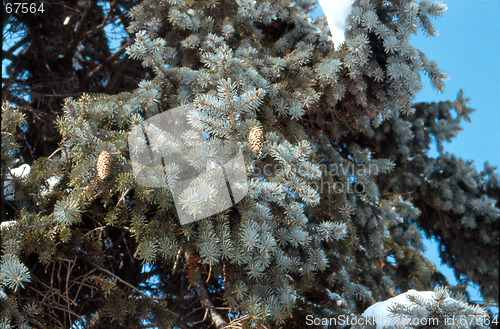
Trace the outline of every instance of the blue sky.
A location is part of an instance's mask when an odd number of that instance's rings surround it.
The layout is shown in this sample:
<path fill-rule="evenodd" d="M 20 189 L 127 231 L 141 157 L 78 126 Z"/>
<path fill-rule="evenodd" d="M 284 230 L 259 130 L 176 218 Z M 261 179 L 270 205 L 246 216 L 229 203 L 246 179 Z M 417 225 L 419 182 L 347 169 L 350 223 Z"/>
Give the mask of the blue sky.
<path fill-rule="evenodd" d="M 445 92 L 441 95 L 430 87 L 427 78 L 423 79 L 426 84 L 426 89 L 417 96 L 416 101 L 428 101 L 455 100 L 460 89 L 464 89 L 464 96 L 471 98 L 469 105 L 477 110 L 472 115 L 472 123 L 464 123 L 464 129 L 452 143 L 446 143 L 445 151 L 458 155 L 467 160 L 475 160 L 477 169 L 481 170 L 485 161 L 496 166 L 500 165 L 500 0 L 450 0 L 445 2 L 449 8 L 444 16 L 434 21 L 441 35 L 431 38 L 420 35 L 414 39 L 413 44 L 426 53 L 428 57 L 437 61 L 442 69 L 450 76 Z"/>

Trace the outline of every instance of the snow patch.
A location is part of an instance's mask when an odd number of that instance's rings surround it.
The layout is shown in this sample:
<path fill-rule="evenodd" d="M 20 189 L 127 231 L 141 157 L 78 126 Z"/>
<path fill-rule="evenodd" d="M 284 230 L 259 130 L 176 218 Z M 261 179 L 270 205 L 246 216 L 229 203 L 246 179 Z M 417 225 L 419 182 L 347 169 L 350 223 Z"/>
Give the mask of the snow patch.
<path fill-rule="evenodd" d="M 329 25 L 333 43 L 334 43 L 335 49 L 339 48 L 345 40 L 345 34 L 346 21 L 351 11 L 354 0 L 318 0 L 321 7 L 327 19 Z"/>
<path fill-rule="evenodd" d="M 10 169 L 10 172 L 6 173 L 6 178 L 4 182 L 4 196 L 6 201 L 14 201 L 15 192 L 14 181 L 16 179 L 23 179 L 27 177 L 31 170 L 31 168 L 28 164 L 24 164 L 16 168 Z M 47 187 L 43 186 L 40 192 L 40 196 L 44 197 L 48 195 L 53 191 L 55 186 L 61 181 L 61 177 L 53 176 L 47 179 Z M 3 221 L 2 225 L 2 229 L 4 227 L 4 223 L 8 223 Z"/>
<path fill-rule="evenodd" d="M 410 318 L 401 318 L 401 319 L 394 317 L 394 314 L 389 311 L 389 308 L 398 304 L 412 307 L 416 306 L 410 300 L 407 296 L 416 296 L 427 301 L 435 299 L 436 295 L 434 291 L 417 291 L 413 289 L 394 297 L 381 302 L 378 302 L 367 308 L 361 316 L 368 318 L 373 318 L 377 325 L 377 329 L 381 329 L 396 323 L 402 325 L 403 327 L 408 325 L 412 319 Z M 453 298 L 447 297 L 444 302 L 455 301 Z"/>
<path fill-rule="evenodd" d="M 8 228 L 13 226 L 17 224 L 17 222 L 15 221 L 5 221 L 0 223 L 0 231 L 5 229 L 9 229 Z"/>
<path fill-rule="evenodd" d="M 18 179 L 25 178 L 30 172 L 31 168 L 28 164 L 24 164 L 16 168 L 10 169 L 10 172 L 7 173 L 5 178 L 6 178 L 4 182 L 4 198 L 6 201 L 10 201 L 14 200 L 14 197 L 15 191 L 13 179 Z"/>
<path fill-rule="evenodd" d="M 53 176 L 48 179 L 47 180 L 48 187 L 43 186 L 40 192 L 40 195 L 44 197 L 53 192 L 54 188 L 61 180 L 61 178 L 56 176 Z"/>
<path fill-rule="evenodd" d="M 10 170 L 11 175 L 14 177 L 24 178 L 29 174 L 31 169 L 29 165 L 28 164 L 24 164 L 16 168 Z"/>

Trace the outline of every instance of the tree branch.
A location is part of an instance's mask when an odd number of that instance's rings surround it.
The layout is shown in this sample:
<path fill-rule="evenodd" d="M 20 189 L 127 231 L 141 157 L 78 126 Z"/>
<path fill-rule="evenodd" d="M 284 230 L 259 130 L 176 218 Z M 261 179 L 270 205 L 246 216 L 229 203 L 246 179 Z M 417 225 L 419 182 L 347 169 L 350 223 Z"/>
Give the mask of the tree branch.
<path fill-rule="evenodd" d="M 136 287 L 130 283 L 124 280 L 117 275 L 100 266 L 97 265 L 81 257 L 80 258 L 89 264 L 93 266 L 98 270 L 121 283 L 134 291 L 135 291 L 144 298 L 147 299 L 155 301 L 155 298 L 146 294 L 137 287 Z M 173 311 L 169 309 L 165 309 L 174 316 L 178 317 L 179 315 Z"/>
<path fill-rule="evenodd" d="M 211 300 L 206 287 L 203 281 L 199 276 L 199 272 L 197 270 L 198 274 L 195 279 L 191 282 L 194 287 L 197 294 L 203 307 L 209 312 L 213 322 L 218 329 L 225 328 L 228 324 L 221 315 L 217 312 L 216 308 Z M 186 259 L 189 260 L 191 257 L 191 253 L 188 251 L 186 251 L 185 254 Z"/>
<path fill-rule="evenodd" d="M 111 55 L 105 60 L 90 71 L 84 78 L 84 80 L 87 80 L 91 78 L 97 74 L 100 70 L 102 70 L 105 64 L 109 63 L 117 58 L 122 54 L 124 53 L 126 49 L 129 45 L 133 44 L 134 40 L 129 40 L 129 41 L 120 47 L 116 52 Z"/>
<path fill-rule="evenodd" d="M 78 27 L 71 35 L 71 40 L 65 52 L 67 58 L 69 56 L 72 58 L 74 55 L 75 50 L 78 44 L 82 40 L 81 36 L 84 31 L 85 27 L 85 23 L 89 18 L 97 4 L 97 0 L 91 0 L 88 4 L 83 13 L 80 19 Z"/>

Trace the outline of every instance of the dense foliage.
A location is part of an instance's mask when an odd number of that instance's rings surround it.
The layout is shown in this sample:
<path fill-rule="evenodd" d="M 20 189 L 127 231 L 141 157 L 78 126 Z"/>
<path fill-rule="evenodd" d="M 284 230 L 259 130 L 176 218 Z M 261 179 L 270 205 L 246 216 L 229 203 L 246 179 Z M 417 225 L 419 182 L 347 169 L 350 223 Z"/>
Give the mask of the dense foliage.
<path fill-rule="evenodd" d="M 420 30 L 432 36 L 436 33 L 430 19 L 443 14 L 446 6 L 428 1 L 356 0 L 348 21 L 345 45 L 332 45 L 326 19 L 311 19 L 310 14 L 316 4 L 313 0 L 198 0 L 145 1 L 130 9 L 127 32 L 136 36 L 125 52 L 152 74 L 141 78 L 136 90 L 86 94 L 65 99 L 62 113 L 56 121 L 61 140 L 55 153 L 32 161 L 28 175 L 11 171 L 25 162 L 17 154 L 16 128 L 23 124 L 23 115 L 7 101 L 2 106 L 2 159 L 2 177 L 12 185 L 2 228 L 2 259 L 1 284 L 8 297 L 2 299 L 2 324 L 39 327 L 70 327 L 76 323 L 89 328 L 194 327 L 272 327 L 303 328 L 307 315 L 334 317 L 344 314 L 359 314 L 371 304 L 410 289 L 429 290 L 448 282 L 423 255 L 423 234 L 439 239 L 443 261 L 450 265 L 461 282 L 479 284 L 484 299 L 498 304 L 499 182 L 495 169 L 487 165 L 478 173 L 472 164 L 445 152 L 435 159 L 427 154 L 436 141 L 440 149 L 460 131 L 460 124 L 472 111 L 461 93 L 456 101 L 413 104 L 413 97 L 422 87 L 420 74 L 424 71 L 438 90 L 444 89 L 445 74 L 409 41 Z M 202 175 L 211 155 L 207 149 L 194 142 L 201 130 L 208 144 L 226 138 L 241 149 L 248 178 L 249 194 L 228 211 L 181 226 L 172 189 L 146 186 L 135 179 L 131 158 L 137 151 L 126 142 L 131 130 L 179 105 L 189 108 L 191 129 L 177 136 L 159 128 L 150 143 L 158 154 L 180 149 L 192 167 L 201 168 L 179 201 L 183 209 L 198 214 L 194 201 L 209 198 L 217 203 L 216 183 Z M 257 125 L 264 133 L 262 151 L 253 152 L 247 134 Z M 172 188 L 181 169 L 167 162 L 163 179 Z M 447 310 L 446 316 L 457 314 L 483 314 L 481 309 L 462 302 L 460 310 Z M 110 154 L 109 173 L 95 167 L 101 153 Z"/>

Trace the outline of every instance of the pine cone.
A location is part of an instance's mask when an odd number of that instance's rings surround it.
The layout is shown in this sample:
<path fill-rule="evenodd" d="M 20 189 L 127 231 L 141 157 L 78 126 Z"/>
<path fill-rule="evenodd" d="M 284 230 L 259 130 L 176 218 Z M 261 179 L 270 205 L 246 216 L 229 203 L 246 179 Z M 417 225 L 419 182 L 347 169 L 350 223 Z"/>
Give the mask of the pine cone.
<path fill-rule="evenodd" d="M 111 167 L 112 159 L 110 155 L 107 151 L 102 151 L 99 156 L 96 164 L 97 172 L 98 177 L 102 180 L 105 180 L 108 176 L 110 172 Z"/>
<path fill-rule="evenodd" d="M 264 140 L 263 133 L 260 127 L 256 126 L 252 127 L 249 133 L 248 138 L 251 150 L 255 153 L 260 153 L 261 150 L 263 146 Z"/>

